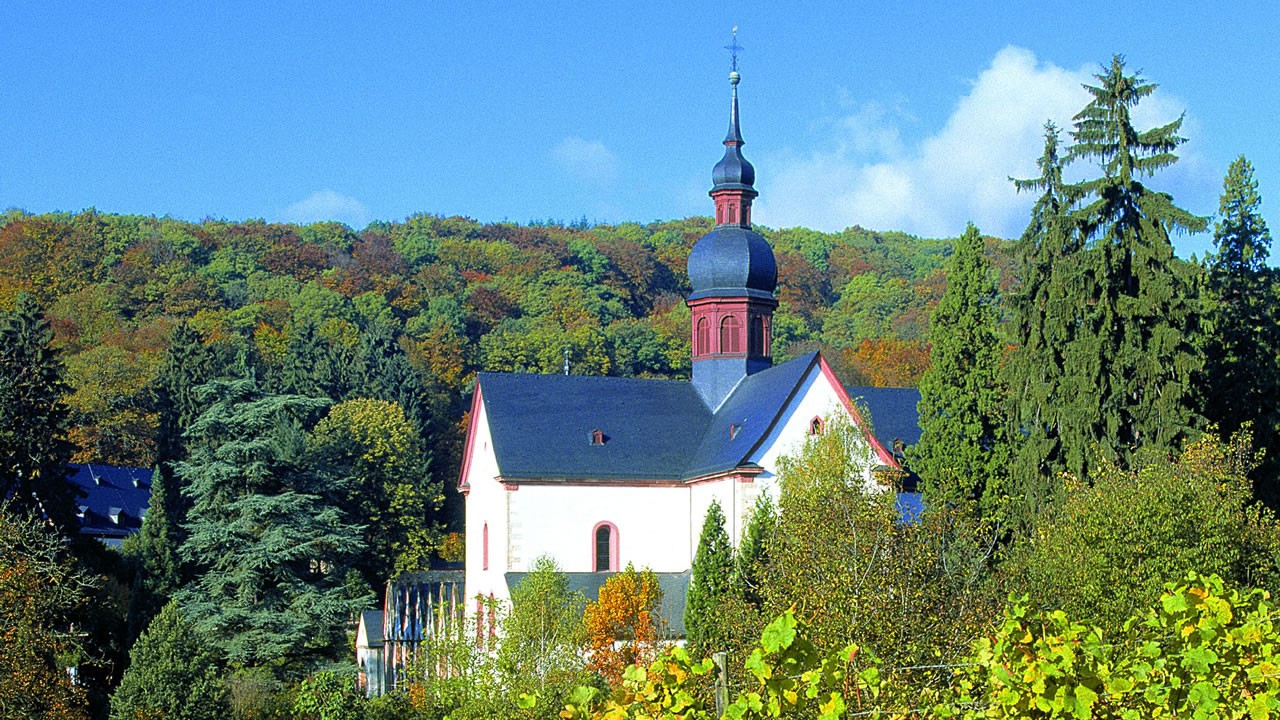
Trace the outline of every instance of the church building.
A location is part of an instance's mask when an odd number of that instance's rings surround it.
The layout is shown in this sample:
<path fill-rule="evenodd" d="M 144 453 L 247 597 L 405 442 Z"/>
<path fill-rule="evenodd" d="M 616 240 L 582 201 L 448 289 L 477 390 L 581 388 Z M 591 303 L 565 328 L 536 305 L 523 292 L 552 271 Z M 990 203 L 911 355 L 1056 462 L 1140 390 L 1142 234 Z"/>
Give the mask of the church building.
<path fill-rule="evenodd" d="M 776 306 L 777 265 L 770 244 L 750 226 L 756 172 L 742 154 L 737 91 L 740 75 L 731 72 L 732 101 L 724 154 L 713 170 L 715 227 L 696 243 L 687 262 L 691 292 L 692 380 L 678 381 L 586 376 L 480 373 L 476 382 L 460 480 L 466 508 L 465 597 L 508 601 L 511 587 L 545 554 L 587 589 L 630 563 L 657 572 L 674 605 L 663 614 L 676 623 L 705 514 L 714 500 L 724 509 L 728 534 L 736 544 L 758 495 L 778 492 L 777 458 L 799 450 L 807 436 L 820 433 L 837 416 L 865 428 L 849 393 L 817 351 L 774 366 L 772 359 L 772 315 Z M 861 481 L 870 484 L 877 467 L 901 468 L 891 446 L 865 432 L 866 465 Z M 914 430 L 915 391 L 907 392 L 910 419 L 885 418 Z"/>

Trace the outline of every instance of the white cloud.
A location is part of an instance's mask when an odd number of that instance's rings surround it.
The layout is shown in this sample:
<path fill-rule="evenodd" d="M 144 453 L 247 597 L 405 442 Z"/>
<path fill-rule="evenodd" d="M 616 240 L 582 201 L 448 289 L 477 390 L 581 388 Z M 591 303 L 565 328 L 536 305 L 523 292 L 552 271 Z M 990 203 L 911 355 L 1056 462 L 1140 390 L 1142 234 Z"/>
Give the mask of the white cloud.
<path fill-rule="evenodd" d="M 767 159 L 767 167 L 777 168 L 763 178 L 757 218 L 777 228 L 798 225 L 834 231 L 856 224 L 873 229 L 898 229 L 925 236 L 956 236 L 971 219 L 985 232 L 1014 238 L 1024 227 L 1032 198 L 1018 195 L 1008 177 L 1033 177 L 1043 145 L 1043 126 L 1047 118 L 1066 129 L 1073 114 L 1089 101 L 1081 83 L 1092 80 L 1093 67 L 1068 70 L 1037 60 L 1031 51 L 1011 46 L 1000 50 L 956 105 L 944 126 L 918 143 L 904 143 L 896 125 L 905 119 L 875 103 L 866 103 L 854 113 L 832 124 L 818 151 Z"/>
<path fill-rule="evenodd" d="M 324 189 L 313 193 L 306 198 L 287 207 L 280 213 L 283 221 L 304 224 L 323 221 L 337 221 L 342 222 L 355 229 L 364 228 L 370 221 L 371 215 L 367 207 L 355 198 L 340 194 L 330 189 Z"/>
<path fill-rule="evenodd" d="M 597 184 L 611 183 L 618 175 L 618 157 L 600 141 L 596 140 L 589 141 L 575 136 L 570 136 L 561 141 L 551 152 L 551 156 L 562 171 L 576 178 Z"/>

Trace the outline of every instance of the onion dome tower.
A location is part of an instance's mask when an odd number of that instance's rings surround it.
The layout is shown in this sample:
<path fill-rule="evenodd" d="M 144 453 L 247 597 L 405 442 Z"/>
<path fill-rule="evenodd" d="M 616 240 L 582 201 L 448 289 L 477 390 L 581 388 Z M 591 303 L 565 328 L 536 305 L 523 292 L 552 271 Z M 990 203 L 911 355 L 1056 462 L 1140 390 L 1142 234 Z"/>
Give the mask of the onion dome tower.
<path fill-rule="evenodd" d="M 711 408 L 717 408 L 743 378 L 771 366 L 771 327 L 777 276 L 775 257 L 767 240 L 751 229 L 750 214 L 752 200 L 756 197 L 754 168 L 742 155 L 741 148 L 744 143 L 739 126 L 737 87 L 741 79 L 735 67 L 729 78 L 732 89 L 730 121 L 723 157 L 713 170 L 713 187 L 708 194 L 714 199 L 716 226 L 695 244 L 688 259 L 688 274 L 693 291 L 686 300 L 692 314 L 692 373 L 694 385 Z"/>

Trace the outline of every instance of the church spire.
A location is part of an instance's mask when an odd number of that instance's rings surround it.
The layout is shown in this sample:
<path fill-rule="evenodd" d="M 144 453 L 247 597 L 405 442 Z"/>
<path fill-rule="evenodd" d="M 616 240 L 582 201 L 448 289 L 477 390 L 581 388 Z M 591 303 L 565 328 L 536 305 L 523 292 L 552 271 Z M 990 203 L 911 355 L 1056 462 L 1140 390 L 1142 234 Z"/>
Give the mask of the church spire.
<path fill-rule="evenodd" d="M 772 314 L 777 305 L 775 296 L 777 270 L 774 255 L 766 239 L 751 229 L 750 206 L 757 193 L 754 187 L 754 167 L 740 154 L 743 142 L 739 122 L 737 87 L 741 79 L 736 67 L 739 47 L 735 38 L 729 47 L 733 62 L 729 78 L 732 89 L 729 131 L 724 141 L 725 154 L 713 171 L 713 187 L 709 193 L 715 202 L 716 226 L 693 246 L 687 265 L 692 292 L 687 299 L 692 321 L 692 383 L 710 408 L 717 408 L 745 376 L 771 367 Z"/>
<path fill-rule="evenodd" d="M 738 86 L 742 78 L 737 69 L 737 54 L 742 48 L 736 42 L 736 27 L 733 42 L 727 48 L 732 52 L 732 69 L 729 75 L 732 92 L 729 129 L 724 141 L 725 152 L 723 157 L 713 170 L 713 187 L 709 194 L 715 201 L 717 225 L 735 225 L 749 228 L 751 223 L 750 214 L 751 202 L 758 194 L 753 187 L 755 178 L 753 166 L 742 155 L 741 148 L 744 144 L 739 121 Z"/>

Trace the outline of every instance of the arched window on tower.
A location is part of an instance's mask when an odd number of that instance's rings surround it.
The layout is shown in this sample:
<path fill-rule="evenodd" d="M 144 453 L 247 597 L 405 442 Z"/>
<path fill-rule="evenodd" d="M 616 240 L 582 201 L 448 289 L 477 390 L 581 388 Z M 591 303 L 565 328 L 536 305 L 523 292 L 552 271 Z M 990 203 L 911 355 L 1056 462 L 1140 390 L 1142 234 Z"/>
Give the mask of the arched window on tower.
<path fill-rule="evenodd" d="M 741 323 L 737 317 L 733 315 L 729 315 L 722 320 L 720 330 L 720 353 L 738 353 L 742 352 L 741 328 Z"/>
<path fill-rule="evenodd" d="M 597 524 L 593 531 L 593 571 L 598 572 L 609 572 L 618 570 L 618 535 L 616 527 L 612 524 L 607 522 L 602 522 Z"/>
<path fill-rule="evenodd" d="M 766 354 L 765 347 L 765 336 L 764 321 L 762 316 L 756 315 L 751 317 L 749 322 L 748 343 L 748 352 L 753 354 L 762 355 Z"/>
<path fill-rule="evenodd" d="M 710 353 L 710 323 L 706 316 L 698 319 L 696 327 L 696 339 L 695 354 L 700 355 L 704 355 Z"/>

